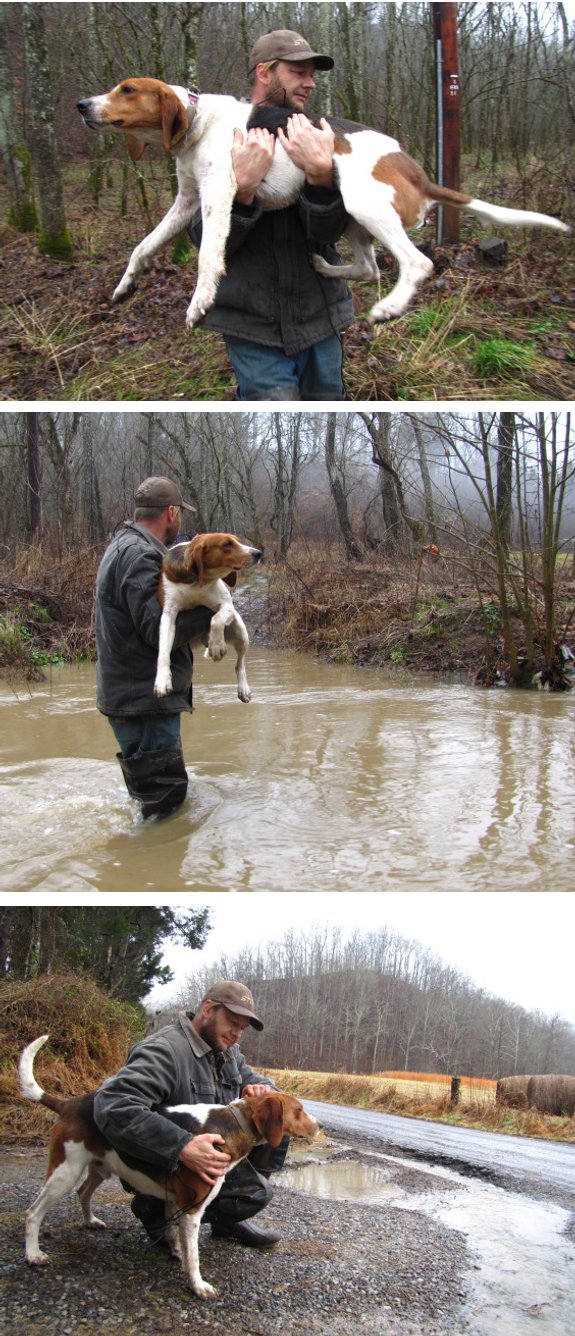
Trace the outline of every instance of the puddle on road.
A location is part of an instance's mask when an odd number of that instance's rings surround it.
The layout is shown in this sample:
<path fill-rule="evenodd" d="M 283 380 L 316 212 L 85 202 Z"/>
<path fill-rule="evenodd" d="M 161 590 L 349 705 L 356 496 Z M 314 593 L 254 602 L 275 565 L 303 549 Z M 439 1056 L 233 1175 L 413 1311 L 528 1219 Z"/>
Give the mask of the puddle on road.
<path fill-rule="evenodd" d="M 470 1292 L 463 1310 L 470 1336 L 523 1336 L 531 1326 L 542 1336 L 571 1336 L 574 1326 L 575 1249 L 563 1233 L 570 1219 L 570 1211 L 434 1166 L 419 1167 L 414 1161 L 383 1155 L 374 1156 L 375 1163 L 363 1164 L 352 1161 L 310 1162 L 282 1171 L 281 1185 L 327 1198 L 387 1204 L 406 1210 L 418 1211 L 464 1233 L 478 1269 L 465 1277 Z M 396 1179 L 398 1168 L 420 1176 L 420 1185 L 411 1190 Z"/>

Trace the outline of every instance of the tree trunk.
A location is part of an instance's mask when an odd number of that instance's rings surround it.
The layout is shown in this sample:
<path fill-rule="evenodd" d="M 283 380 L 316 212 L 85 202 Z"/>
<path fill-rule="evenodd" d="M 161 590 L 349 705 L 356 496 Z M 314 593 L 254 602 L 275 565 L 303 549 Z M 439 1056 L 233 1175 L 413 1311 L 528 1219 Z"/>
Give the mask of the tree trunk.
<path fill-rule="evenodd" d="M 27 440 L 27 479 L 28 501 L 28 529 L 30 541 L 33 542 L 42 539 L 42 487 L 41 464 L 39 446 L 39 415 L 35 412 L 25 413 Z"/>
<path fill-rule="evenodd" d="M 42 252 L 55 259 L 66 260 L 72 259 L 73 249 L 66 222 L 58 153 L 54 124 L 54 111 L 43 16 L 43 5 L 28 2 L 22 6 L 27 65 L 32 143 L 31 151 L 38 189 L 40 217 L 39 247 Z"/>
<path fill-rule="evenodd" d="M 432 483 L 420 423 L 416 415 L 411 416 L 411 422 L 417 446 L 419 465 L 421 472 L 424 496 L 425 513 L 430 541 L 439 547 L 439 540 L 437 528 Z"/>
<path fill-rule="evenodd" d="M 499 417 L 498 430 L 496 504 L 496 511 L 499 540 L 508 554 L 512 543 L 512 526 L 513 506 L 512 489 L 513 467 L 513 456 L 515 440 L 515 412 L 502 412 Z"/>
<path fill-rule="evenodd" d="M 30 154 L 20 127 L 9 64 L 7 20 L 8 6 L 3 3 L 0 7 L 0 148 L 6 168 L 9 198 L 8 224 L 23 233 L 37 230 L 38 220 L 33 194 Z"/>
<path fill-rule="evenodd" d="M 336 457 L 336 428 L 337 416 L 334 412 L 327 415 L 327 427 L 325 439 L 325 458 L 331 492 L 333 497 L 340 529 L 343 538 L 348 559 L 354 561 L 362 560 L 363 554 L 361 547 L 354 534 L 349 513 L 348 502 L 342 469 Z"/>

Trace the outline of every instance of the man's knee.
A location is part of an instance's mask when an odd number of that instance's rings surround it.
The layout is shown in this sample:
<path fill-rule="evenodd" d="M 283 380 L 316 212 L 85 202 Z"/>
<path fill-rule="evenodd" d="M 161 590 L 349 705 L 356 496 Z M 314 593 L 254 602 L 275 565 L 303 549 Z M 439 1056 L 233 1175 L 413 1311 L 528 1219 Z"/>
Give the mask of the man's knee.
<path fill-rule="evenodd" d="M 258 1213 L 267 1206 L 273 1195 L 273 1189 L 265 1176 L 261 1174 L 245 1160 L 227 1175 L 217 1197 L 206 1210 L 206 1220 L 222 1219 L 238 1221 L 246 1220 Z"/>

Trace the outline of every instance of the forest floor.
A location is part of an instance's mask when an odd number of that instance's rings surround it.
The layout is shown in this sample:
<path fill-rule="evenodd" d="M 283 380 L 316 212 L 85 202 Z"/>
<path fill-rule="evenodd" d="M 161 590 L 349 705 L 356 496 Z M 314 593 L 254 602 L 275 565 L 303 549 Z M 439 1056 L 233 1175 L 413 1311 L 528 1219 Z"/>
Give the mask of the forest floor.
<path fill-rule="evenodd" d="M 136 191 L 132 191 L 129 216 L 120 216 L 119 184 L 109 183 L 96 209 L 88 191 L 88 161 L 80 160 L 65 166 L 64 181 L 68 223 L 75 249 L 72 262 L 52 260 L 39 253 L 35 234 L 20 234 L 5 224 L 0 230 L 0 276 L 3 292 L 0 314 L 0 401 L 234 401 L 234 382 L 221 337 L 200 329 L 188 335 L 183 321 L 197 272 L 194 255 L 182 268 L 166 254 L 157 258 L 132 299 L 115 308 L 109 300 L 132 250 L 168 204 L 162 163 L 154 162 L 147 182 L 148 212 L 136 206 Z M 435 264 L 435 274 L 401 320 L 371 328 L 365 314 L 377 296 L 372 285 L 352 284 L 357 319 L 344 334 L 346 391 L 349 401 L 568 401 L 575 398 L 575 263 L 571 239 L 550 231 L 504 229 L 504 250 L 494 263 L 485 257 L 476 240 L 486 236 L 465 218 L 460 245 L 437 247 L 432 223 L 416 236 Z M 563 171 L 550 181 L 535 167 L 525 183 L 508 170 L 495 182 L 491 172 L 468 171 L 465 184 L 480 196 L 505 200 L 510 206 L 560 210 L 569 188 Z M 382 293 L 393 283 L 395 264 L 387 251 L 378 251 Z M 7 214 L 5 187 L 0 186 L 0 217 Z"/>
<path fill-rule="evenodd" d="M 296 546 L 287 561 L 268 566 L 267 573 L 243 585 L 236 596 L 254 642 L 295 649 L 335 662 L 474 682 L 478 685 L 504 685 L 509 676 L 497 597 L 487 580 L 482 591 L 468 573 L 457 574 L 444 557 L 400 565 L 374 560 L 349 564 L 334 552 L 310 551 Z M 0 559 L 0 670 L 10 679 L 41 680 L 47 664 L 94 658 L 93 591 L 101 551 L 90 549 L 48 563 L 32 548 L 16 564 L 8 558 Z M 571 560 L 559 568 L 556 592 L 558 643 L 565 643 L 575 652 L 574 610 L 575 574 Z M 542 665 L 543 630 L 540 604 L 535 606 L 535 669 Z M 517 607 L 511 617 L 519 651 L 523 647 L 521 615 Z M 569 676 L 557 686 L 572 685 Z"/>

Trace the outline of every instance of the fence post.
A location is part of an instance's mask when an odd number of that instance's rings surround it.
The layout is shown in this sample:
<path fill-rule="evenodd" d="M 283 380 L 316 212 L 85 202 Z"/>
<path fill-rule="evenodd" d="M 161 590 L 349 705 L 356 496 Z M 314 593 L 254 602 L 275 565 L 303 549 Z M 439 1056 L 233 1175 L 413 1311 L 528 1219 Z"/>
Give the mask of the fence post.
<path fill-rule="evenodd" d="M 451 1091 L 450 1102 L 452 1106 L 459 1104 L 461 1079 L 458 1075 L 451 1078 Z"/>

